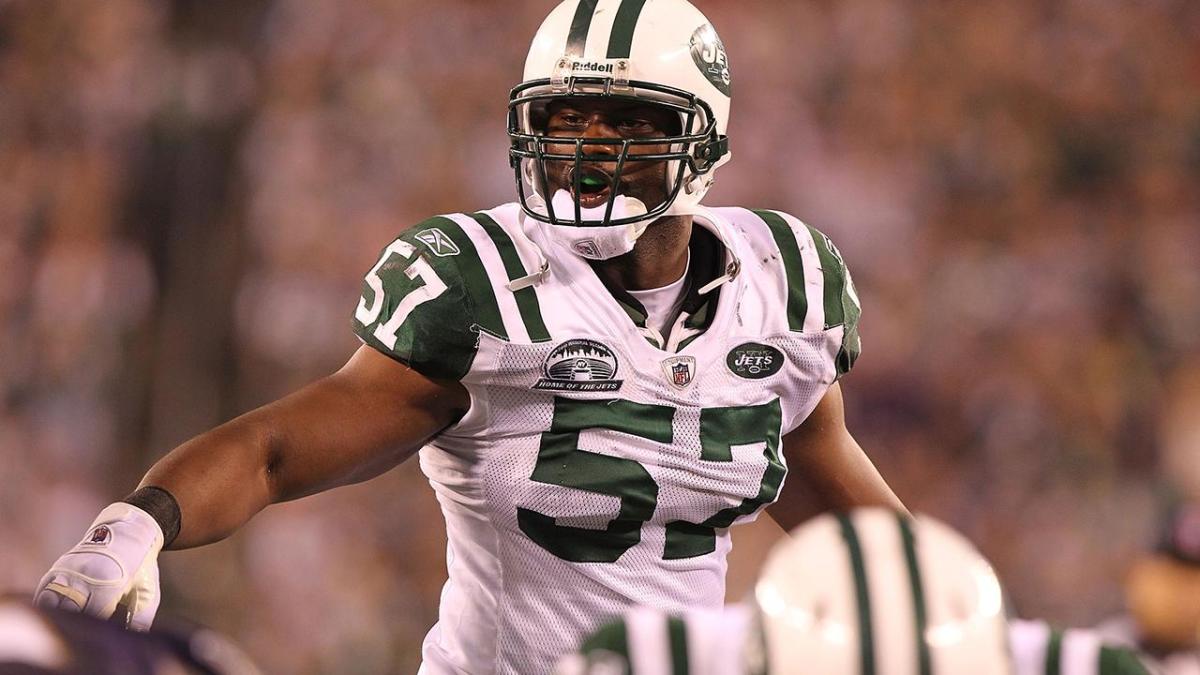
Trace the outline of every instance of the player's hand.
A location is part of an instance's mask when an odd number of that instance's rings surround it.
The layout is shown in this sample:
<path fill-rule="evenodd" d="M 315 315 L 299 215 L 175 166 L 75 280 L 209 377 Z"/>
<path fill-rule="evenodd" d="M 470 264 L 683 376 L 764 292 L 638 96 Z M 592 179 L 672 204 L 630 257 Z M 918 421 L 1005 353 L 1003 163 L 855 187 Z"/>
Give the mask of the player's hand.
<path fill-rule="evenodd" d="M 89 528 L 83 540 L 55 562 L 39 583 L 33 599 L 38 606 L 69 609 L 106 619 L 112 616 L 120 604 L 127 609 L 126 627 L 141 631 L 149 630 L 160 601 L 157 556 L 163 545 L 163 533 L 157 522 L 146 511 L 119 501 L 105 508 Z"/>

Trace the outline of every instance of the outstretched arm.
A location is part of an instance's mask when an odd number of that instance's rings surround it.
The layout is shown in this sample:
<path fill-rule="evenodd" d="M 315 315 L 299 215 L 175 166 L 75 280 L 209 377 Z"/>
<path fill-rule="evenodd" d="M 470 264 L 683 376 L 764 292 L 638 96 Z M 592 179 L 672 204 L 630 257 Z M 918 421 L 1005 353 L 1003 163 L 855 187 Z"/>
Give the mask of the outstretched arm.
<path fill-rule="evenodd" d="M 780 526 L 789 531 L 811 517 L 830 510 L 845 511 L 856 507 L 881 506 L 907 512 L 903 504 L 891 489 L 846 427 L 842 394 L 839 384 L 833 384 L 811 414 L 798 427 L 783 438 L 783 450 L 788 466 L 787 482 L 777 501 L 768 511 Z"/>
<path fill-rule="evenodd" d="M 34 598 L 39 605 L 72 609 L 108 619 L 123 604 L 128 627 L 142 630 L 149 628 L 159 605 L 157 554 L 163 547 L 186 548 L 212 542 L 227 536 L 269 504 L 368 479 L 398 464 L 465 412 L 470 400 L 461 384 L 434 381 L 365 345 L 338 371 L 285 398 L 241 416 L 176 448 L 151 468 L 128 503 L 116 502 L 102 511 L 81 542 L 57 560 L 39 583 Z"/>
<path fill-rule="evenodd" d="M 369 347 L 362 346 L 340 370 L 284 398 L 243 415 L 177 447 L 152 467 L 140 485 L 162 487 L 174 496 L 180 508 L 180 532 L 168 548 L 177 549 L 206 544 L 224 538 L 270 504 L 369 479 L 399 464 L 465 412 L 470 402 L 461 384 L 433 381 Z"/>

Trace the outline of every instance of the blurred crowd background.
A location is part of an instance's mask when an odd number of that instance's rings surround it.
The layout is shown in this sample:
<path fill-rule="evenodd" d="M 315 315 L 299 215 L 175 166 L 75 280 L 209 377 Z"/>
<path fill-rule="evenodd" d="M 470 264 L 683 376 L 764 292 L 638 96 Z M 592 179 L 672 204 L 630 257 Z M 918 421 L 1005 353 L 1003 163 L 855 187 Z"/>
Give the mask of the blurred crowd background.
<path fill-rule="evenodd" d="M 851 428 L 907 504 L 959 526 L 994 561 L 1021 615 L 1089 626 L 1121 610 L 1123 572 L 1158 536 L 1160 513 L 1173 495 L 1200 495 L 1200 3 L 1191 0 L 698 0 L 727 44 L 735 83 L 731 135 L 734 157 L 707 202 L 789 210 L 832 235 L 852 268 L 862 300 L 864 354 L 844 385 Z M 184 439 L 337 368 L 359 344 L 349 329 L 363 274 L 393 235 L 432 214 L 486 208 L 514 198 L 505 131 L 506 93 L 519 79 L 529 39 L 552 2 L 369 0 L 0 0 L 0 591 L 26 593 L 104 505 L 130 492 L 151 462 Z M 270 509 L 226 543 L 164 556 L 164 614 L 193 618 L 233 635 L 269 672 L 412 672 L 444 578 L 444 529 L 430 490 L 413 461 L 373 482 Z M 730 596 L 744 592 L 760 551 L 779 531 L 756 526 L 739 537 Z"/>

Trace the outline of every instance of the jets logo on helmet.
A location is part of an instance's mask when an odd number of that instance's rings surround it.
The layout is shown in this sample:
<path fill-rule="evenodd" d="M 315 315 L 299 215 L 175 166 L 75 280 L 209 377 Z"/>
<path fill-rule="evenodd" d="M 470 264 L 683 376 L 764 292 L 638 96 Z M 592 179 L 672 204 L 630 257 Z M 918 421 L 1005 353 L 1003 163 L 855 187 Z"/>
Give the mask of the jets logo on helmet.
<path fill-rule="evenodd" d="M 510 157 L 523 210 L 530 218 L 555 226 L 622 228 L 616 244 L 584 250 L 572 247 L 580 256 L 602 258 L 628 251 L 649 222 L 661 216 L 692 214 L 712 183 L 716 170 L 730 158 L 726 133 L 730 102 L 730 75 L 724 46 L 706 17 L 685 0 L 566 0 L 552 11 L 536 34 L 527 57 L 523 82 L 512 90 L 509 106 Z M 549 103 L 566 98 L 586 98 L 653 106 L 678 119 L 678 126 L 664 137 L 619 139 L 548 136 L 544 124 Z M 631 155 L 639 162 L 665 162 L 665 198 L 652 205 L 621 193 L 621 176 Z M 600 181 L 608 184 L 607 204 L 586 209 L 581 203 L 581 175 L 595 188 Z M 550 163 L 572 163 L 575 190 L 552 189 Z M 663 152 L 638 152 L 650 145 L 668 148 Z"/>

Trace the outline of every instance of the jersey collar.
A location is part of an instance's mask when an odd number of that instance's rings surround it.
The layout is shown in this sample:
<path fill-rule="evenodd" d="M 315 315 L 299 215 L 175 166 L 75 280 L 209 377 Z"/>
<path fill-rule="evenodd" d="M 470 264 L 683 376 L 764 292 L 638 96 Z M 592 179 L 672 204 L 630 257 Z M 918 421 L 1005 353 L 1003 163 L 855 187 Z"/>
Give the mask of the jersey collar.
<path fill-rule="evenodd" d="M 690 245 L 692 278 L 682 305 L 681 315 L 665 346 L 663 336 L 647 326 L 647 312 L 644 306 L 625 289 L 608 281 L 604 275 L 596 275 L 648 341 L 656 348 L 678 351 L 697 338 L 709 328 L 716 314 L 716 308 L 722 287 L 738 277 L 741 267 L 740 261 L 724 229 L 725 223 L 709 212 L 694 215 Z"/>

